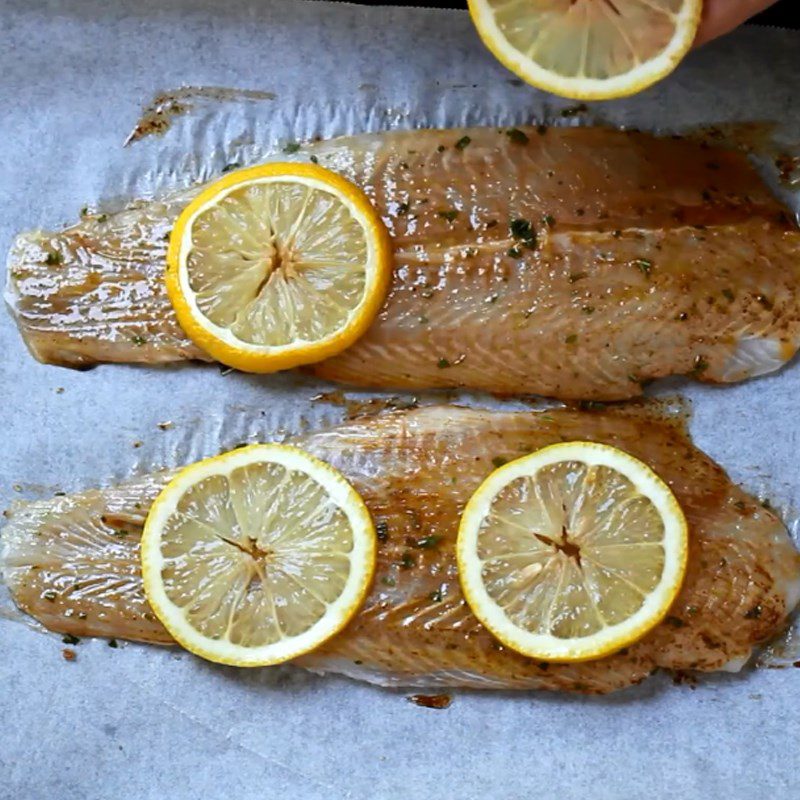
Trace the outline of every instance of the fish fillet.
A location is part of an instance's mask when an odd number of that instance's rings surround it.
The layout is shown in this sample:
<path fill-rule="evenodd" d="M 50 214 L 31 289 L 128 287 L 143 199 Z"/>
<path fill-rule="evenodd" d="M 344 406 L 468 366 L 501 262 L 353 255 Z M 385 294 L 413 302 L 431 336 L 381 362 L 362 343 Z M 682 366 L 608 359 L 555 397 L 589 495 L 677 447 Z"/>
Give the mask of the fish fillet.
<path fill-rule="evenodd" d="M 779 369 L 800 347 L 800 232 L 743 155 L 690 140 L 597 128 L 473 128 L 368 134 L 312 144 L 288 159 L 315 159 L 363 187 L 384 218 L 395 245 L 394 279 L 386 304 L 367 334 L 347 351 L 312 368 L 319 375 L 339 382 L 382 388 L 467 387 L 501 394 L 532 393 L 567 399 L 622 399 L 639 395 L 644 382 L 677 373 L 715 382 L 733 382 Z M 76 367 L 103 362 L 158 363 L 207 358 L 180 331 L 162 284 L 166 243 L 173 221 L 198 188 L 159 201 L 146 202 L 110 217 L 91 217 L 61 232 L 20 234 L 10 252 L 6 298 L 29 349 L 40 361 Z"/>
<path fill-rule="evenodd" d="M 566 410 L 502 413 L 443 406 L 389 414 L 298 437 L 294 442 L 342 470 L 363 496 L 375 520 L 380 541 L 375 584 L 361 611 L 343 632 L 296 663 L 316 671 L 334 672 L 388 686 L 544 689 L 605 693 L 639 682 L 658 668 L 707 671 L 741 668 L 756 646 L 779 632 L 800 596 L 800 558 L 779 518 L 731 483 L 723 470 L 695 448 L 682 431 L 664 421 L 617 411 L 594 413 Z M 521 656 L 499 644 L 472 615 L 459 589 L 453 548 L 460 514 L 466 501 L 499 458 L 509 459 L 564 439 L 596 440 L 623 448 L 651 465 L 670 485 L 684 509 L 690 526 L 690 561 L 685 582 L 668 618 L 639 642 L 611 657 L 580 664 L 547 664 Z M 163 473 L 137 479 L 121 486 L 26 504 L 14 510 L 2 536 L 2 574 L 18 606 L 54 631 L 165 643 L 171 639 L 146 604 L 139 568 L 139 537 L 149 505 L 170 475 Z"/>

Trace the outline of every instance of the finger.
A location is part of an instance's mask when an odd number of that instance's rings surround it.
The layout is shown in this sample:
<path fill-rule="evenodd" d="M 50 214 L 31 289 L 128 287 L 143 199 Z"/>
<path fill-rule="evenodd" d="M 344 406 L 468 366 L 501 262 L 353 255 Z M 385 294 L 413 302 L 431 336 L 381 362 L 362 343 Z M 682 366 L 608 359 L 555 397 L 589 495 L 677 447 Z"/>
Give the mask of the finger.
<path fill-rule="evenodd" d="M 695 46 L 699 46 L 708 41 L 731 31 L 748 19 L 763 10 L 774 4 L 775 0 L 705 0 L 702 19 L 695 42 Z"/>

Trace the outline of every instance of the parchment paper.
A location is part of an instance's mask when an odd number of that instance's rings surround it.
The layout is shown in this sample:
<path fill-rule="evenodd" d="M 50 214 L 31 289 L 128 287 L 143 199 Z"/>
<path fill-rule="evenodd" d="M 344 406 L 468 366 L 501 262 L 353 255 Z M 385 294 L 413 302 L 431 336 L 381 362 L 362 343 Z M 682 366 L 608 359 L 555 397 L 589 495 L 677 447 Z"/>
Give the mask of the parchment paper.
<path fill-rule="evenodd" d="M 703 679 L 694 691 L 660 676 L 633 690 L 607 698 L 458 693 L 447 711 L 427 710 L 406 702 L 404 694 L 289 669 L 242 671 L 217 667 L 174 649 L 82 641 L 71 664 L 63 659 L 60 638 L 0 618 L 0 799 L 231 798 L 540 798 L 618 800 L 681 798 L 797 797 L 800 789 L 796 735 L 800 721 L 800 673 L 785 668 Z M 342 133 L 424 125 L 503 124 L 533 120 L 572 124 L 600 122 L 664 130 L 747 120 L 778 121 L 785 142 L 800 142 L 800 38 L 791 32 L 750 28 L 691 56 L 672 78 L 634 99 L 604 103 L 565 119 L 559 111 L 572 105 L 522 86 L 482 48 L 464 12 L 354 6 L 297 0 L 116 0 L 1 0 L 0 117 L 0 252 L 19 230 L 74 222 L 82 205 L 107 208 L 216 174 L 229 162 L 250 163 L 286 142 Z M 119 480 L 135 472 L 187 461 L 242 441 L 277 437 L 342 417 L 341 407 L 310 400 L 329 386 L 300 376 L 256 378 L 195 366 L 159 370 L 117 366 L 80 373 L 39 365 L 28 355 L 8 315 L 0 313 L 0 505 Z M 797 529 L 800 363 L 777 375 L 723 390 L 677 383 L 659 386 L 658 394 L 680 392 L 692 399 L 694 439 L 740 482 L 773 502 Z M 274 98 L 225 92 L 185 99 L 190 107 L 164 134 L 122 145 L 153 96 L 187 85 L 273 92 Z"/>

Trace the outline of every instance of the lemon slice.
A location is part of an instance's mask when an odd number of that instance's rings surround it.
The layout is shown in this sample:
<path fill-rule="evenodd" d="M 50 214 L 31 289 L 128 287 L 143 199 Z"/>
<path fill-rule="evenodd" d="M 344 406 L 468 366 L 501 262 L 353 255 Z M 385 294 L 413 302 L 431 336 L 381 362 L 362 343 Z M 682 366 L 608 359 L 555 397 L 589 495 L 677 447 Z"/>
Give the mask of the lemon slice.
<path fill-rule="evenodd" d="M 385 227 L 363 191 L 340 176 L 314 164 L 270 163 L 228 174 L 206 188 L 180 215 L 170 235 L 166 281 L 168 294 L 184 332 L 204 351 L 227 366 L 250 372 L 272 372 L 318 361 L 341 352 L 363 334 L 384 302 L 391 274 L 391 243 Z"/>
<path fill-rule="evenodd" d="M 525 655 L 551 661 L 580 661 L 602 657 L 636 641 L 664 617 L 678 592 L 685 572 L 688 548 L 687 521 L 669 487 L 644 464 L 616 447 L 584 442 L 571 442 L 550 446 L 499 468 L 489 476 L 470 499 L 461 520 L 457 544 L 457 557 L 463 593 L 476 616 L 503 644 Z"/>
<path fill-rule="evenodd" d="M 158 495 L 146 519 L 141 552 L 145 592 L 153 610 L 172 636 L 185 648 L 208 660 L 238 666 L 260 666 L 283 662 L 310 651 L 339 631 L 356 613 L 368 589 L 375 569 L 376 538 L 373 524 L 362 499 L 338 471 L 295 447 L 276 445 L 253 445 L 193 464 L 180 472 Z"/>
<path fill-rule="evenodd" d="M 626 96 L 640 91 L 669 74 L 689 50 L 696 36 L 702 10 L 702 0 L 469 0 L 470 14 L 484 43 L 503 64 L 527 82 L 539 88 L 568 98 L 594 100 Z"/>

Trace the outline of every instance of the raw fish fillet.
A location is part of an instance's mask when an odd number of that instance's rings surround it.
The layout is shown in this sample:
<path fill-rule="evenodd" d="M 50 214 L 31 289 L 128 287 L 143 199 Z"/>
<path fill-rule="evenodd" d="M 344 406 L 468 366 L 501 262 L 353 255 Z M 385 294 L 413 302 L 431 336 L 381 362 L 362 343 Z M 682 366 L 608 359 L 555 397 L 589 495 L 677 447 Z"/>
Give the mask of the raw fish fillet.
<path fill-rule="evenodd" d="M 380 541 L 376 579 L 362 610 L 342 633 L 296 663 L 316 671 L 334 672 L 388 686 L 544 689 L 605 693 L 640 682 L 657 668 L 706 671 L 741 669 L 756 646 L 777 634 L 800 597 L 800 557 L 778 517 L 740 489 L 673 424 L 629 412 L 592 413 L 566 410 L 502 413 L 441 406 L 383 415 L 296 438 L 295 442 L 343 471 L 363 496 L 375 520 Z M 651 465 L 670 485 L 684 509 L 690 526 L 690 561 L 685 583 L 667 619 L 639 642 L 611 657 L 579 664 L 550 664 L 528 659 L 500 645 L 472 615 L 459 589 L 453 550 L 462 507 L 498 458 L 509 459 L 562 440 L 593 440 L 621 447 Z M 171 638 L 152 613 L 144 597 L 139 568 L 139 536 L 149 505 L 170 475 L 165 473 L 139 478 L 120 486 L 32 503 L 15 508 L 2 535 L 2 574 L 17 604 L 53 631 L 166 643 Z"/>
<path fill-rule="evenodd" d="M 567 399 L 622 399 L 639 395 L 644 382 L 668 375 L 691 375 L 705 381 L 731 382 L 777 370 L 800 346 L 800 231 L 742 154 L 690 140 L 597 128 L 541 128 L 407 131 L 356 136 L 312 144 L 287 160 L 312 158 L 363 186 L 382 215 L 395 241 L 395 278 L 384 308 L 366 335 L 347 351 L 312 368 L 319 375 L 339 382 L 383 388 L 467 387 L 501 394 L 532 393 Z M 182 335 L 162 286 L 167 237 L 176 216 L 198 188 L 160 201 L 146 202 L 116 215 L 88 218 L 63 232 L 30 232 L 17 237 L 9 257 L 6 298 L 29 349 L 40 361 L 76 367 L 103 362 L 161 363 L 208 358 Z"/>

